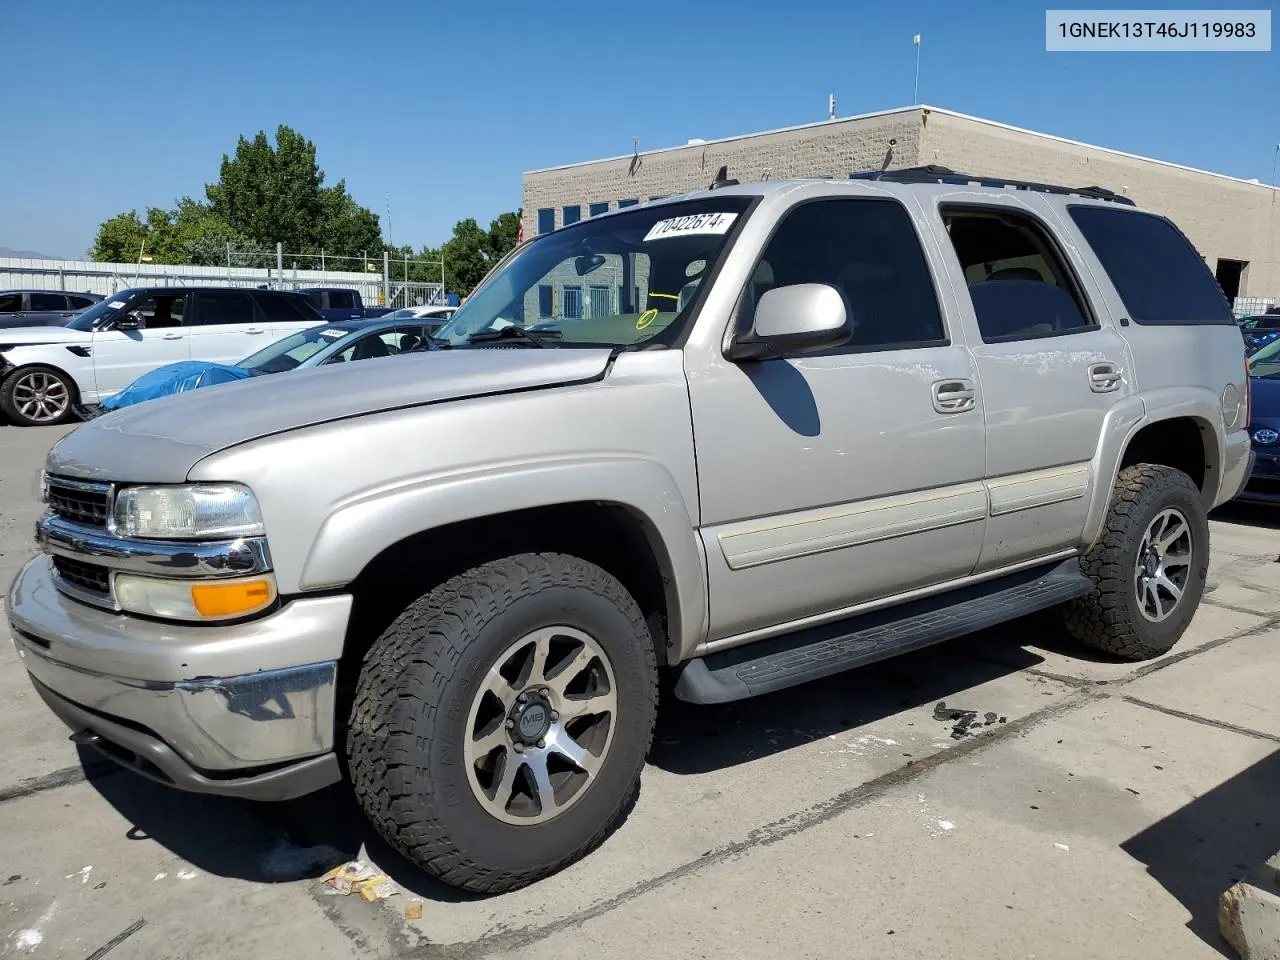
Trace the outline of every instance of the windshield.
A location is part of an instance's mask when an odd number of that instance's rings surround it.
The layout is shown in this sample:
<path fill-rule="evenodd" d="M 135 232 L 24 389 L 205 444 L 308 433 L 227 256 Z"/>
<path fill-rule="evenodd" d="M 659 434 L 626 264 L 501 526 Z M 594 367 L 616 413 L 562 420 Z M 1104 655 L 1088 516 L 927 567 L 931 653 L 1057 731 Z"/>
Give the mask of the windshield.
<path fill-rule="evenodd" d="M 130 301 L 145 292 L 137 289 L 125 289 L 108 297 L 83 311 L 79 313 L 65 325 L 69 329 L 84 331 L 91 331 L 96 329 L 103 320 L 113 315 Z"/>
<path fill-rule="evenodd" d="M 1280 379 L 1280 340 L 1276 340 L 1261 349 L 1247 360 L 1250 377 L 1258 379 Z"/>
<path fill-rule="evenodd" d="M 496 339 L 523 346 L 591 346 L 628 347 L 671 343 L 687 323 L 694 298 L 723 255 L 730 231 L 743 217 L 752 199 L 738 194 L 670 204 L 600 218 L 538 238 L 479 287 L 437 336 L 451 347 L 478 345 Z"/>
<path fill-rule="evenodd" d="M 266 347 L 244 359 L 238 365 L 256 375 L 283 372 L 294 369 L 320 350 L 353 332 L 342 328 L 319 325 L 296 333 Z"/>

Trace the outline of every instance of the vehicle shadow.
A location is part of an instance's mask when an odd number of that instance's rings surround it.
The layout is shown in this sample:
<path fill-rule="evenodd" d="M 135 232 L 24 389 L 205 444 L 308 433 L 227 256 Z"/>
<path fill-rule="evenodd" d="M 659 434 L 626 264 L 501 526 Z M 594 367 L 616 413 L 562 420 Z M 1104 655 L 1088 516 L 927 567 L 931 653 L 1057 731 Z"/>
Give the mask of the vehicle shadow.
<path fill-rule="evenodd" d="M 1234 525 L 1275 529 L 1280 529 L 1280 507 L 1237 501 L 1232 501 L 1214 510 L 1210 515 L 1211 519 Z"/>
<path fill-rule="evenodd" d="M 1186 927 L 1212 948 L 1229 957 L 1234 956 L 1219 933 L 1218 904 L 1220 894 L 1280 849 L 1280 817 L 1276 817 L 1276 798 L 1280 793 L 1280 750 L 1276 751 L 1121 844 L 1124 851 L 1147 867 L 1147 873 L 1177 899 L 1192 916 Z"/>
<path fill-rule="evenodd" d="M 696 706 L 664 694 L 650 764 L 680 775 L 704 774 L 779 753 L 941 699 L 968 709 L 986 710 L 986 704 L 965 702 L 965 693 L 987 682 L 1039 664 L 1043 659 L 1020 646 L 1032 635 L 1026 623 L 1018 623 L 757 699 L 716 706 Z M 128 840 L 157 842 L 198 869 L 213 875 L 267 883 L 313 880 L 335 865 L 366 856 L 406 892 L 432 901 L 454 903 L 486 898 L 440 883 L 397 853 L 376 833 L 347 785 L 341 784 L 291 802 L 261 803 L 184 793 L 127 772 L 94 778 L 90 783 L 131 825 Z M 79 748 L 85 766 L 100 763 L 92 748 Z"/>

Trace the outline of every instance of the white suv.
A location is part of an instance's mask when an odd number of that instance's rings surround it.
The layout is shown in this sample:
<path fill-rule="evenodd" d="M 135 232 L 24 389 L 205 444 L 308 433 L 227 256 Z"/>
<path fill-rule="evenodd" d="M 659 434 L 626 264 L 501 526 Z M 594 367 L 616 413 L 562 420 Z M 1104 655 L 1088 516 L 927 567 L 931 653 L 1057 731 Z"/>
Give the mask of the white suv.
<path fill-rule="evenodd" d="M 93 403 L 126 387 L 144 373 L 167 364 L 187 360 L 234 363 L 280 337 L 324 322 L 304 296 L 295 293 L 255 289 L 163 287 L 126 289 L 81 313 L 65 326 L 0 330 L 0 410 L 10 422 L 23 426 L 57 424 L 72 417 L 74 403 Z"/>

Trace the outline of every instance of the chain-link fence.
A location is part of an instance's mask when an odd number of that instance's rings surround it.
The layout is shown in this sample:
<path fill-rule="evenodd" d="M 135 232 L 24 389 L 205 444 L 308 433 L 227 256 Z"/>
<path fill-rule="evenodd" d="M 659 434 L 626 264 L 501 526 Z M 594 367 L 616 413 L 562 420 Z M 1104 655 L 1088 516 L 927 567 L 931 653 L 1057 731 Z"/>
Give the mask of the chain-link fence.
<path fill-rule="evenodd" d="M 1277 299 L 1269 297 L 1236 297 L 1233 303 L 1233 314 L 1238 319 L 1243 317 L 1264 314 L 1277 305 Z"/>
<path fill-rule="evenodd" d="M 111 296 L 123 288 L 143 286 L 212 286 L 293 289 L 316 287 L 335 287 L 356 290 L 367 305 L 396 308 L 447 303 L 442 262 L 390 257 L 379 251 L 376 255 L 333 256 L 324 251 L 287 253 L 281 246 L 269 253 L 262 248 L 246 250 L 227 245 L 224 263 L 216 265 L 181 265 L 0 258 L 0 288 L 63 290 Z"/>

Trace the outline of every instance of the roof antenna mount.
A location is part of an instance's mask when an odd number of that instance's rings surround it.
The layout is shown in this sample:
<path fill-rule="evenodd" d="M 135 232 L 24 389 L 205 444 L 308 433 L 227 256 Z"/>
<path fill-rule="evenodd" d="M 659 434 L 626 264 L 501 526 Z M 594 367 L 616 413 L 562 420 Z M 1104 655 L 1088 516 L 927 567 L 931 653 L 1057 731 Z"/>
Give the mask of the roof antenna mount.
<path fill-rule="evenodd" d="M 718 170 L 713 180 L 708 189 L 716 189 L 740 184 L 737 179 L 728 178 L 727 165 L 722 165 Z"/>

